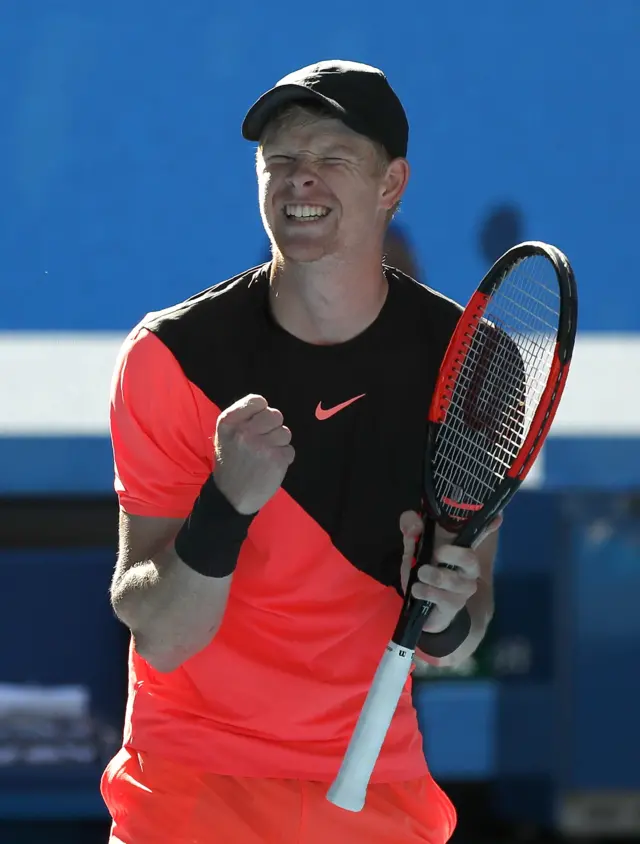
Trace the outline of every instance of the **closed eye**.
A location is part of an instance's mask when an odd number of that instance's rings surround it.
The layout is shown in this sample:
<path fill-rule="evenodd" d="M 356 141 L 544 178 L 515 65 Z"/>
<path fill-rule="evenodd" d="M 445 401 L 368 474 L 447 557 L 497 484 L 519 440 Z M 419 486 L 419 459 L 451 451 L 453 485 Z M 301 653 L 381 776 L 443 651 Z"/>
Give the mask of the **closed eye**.
<path fill-rule="evenodd" d="M 266 164 L 280 164 L 292 162 L 294 157 L 285 155 L 270 155 L 266 160 Z"/>

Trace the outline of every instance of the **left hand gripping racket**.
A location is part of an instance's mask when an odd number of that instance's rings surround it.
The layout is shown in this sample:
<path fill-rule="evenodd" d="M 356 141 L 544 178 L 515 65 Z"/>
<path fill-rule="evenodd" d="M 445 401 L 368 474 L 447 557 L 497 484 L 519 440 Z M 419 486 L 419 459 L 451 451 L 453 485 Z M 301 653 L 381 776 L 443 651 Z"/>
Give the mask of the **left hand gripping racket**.
<path fill-rule="evenodd" d="M 510 249 L 493 265 L 462 313 L 443 360 L 428 415 L 424 478 L 424 505 L 430 517 L 455 536 L 452 544 L 472 548 L 490 522 L 505 508 L 527 475 L 549 431 L 565 385 L 574 346 L 577 316 L 577 289 L 568 259 L 555 247 L 539 242 L 527 242 Z M 337 806 L 355 812 L 363 809 L 368 784 L 411 668 L 413 656 L 432 604 L 414 599 L 410 594 L 419 567 L 413 566 L 399 622 L 378 667 L 336 779 L 328 790 L 328 800 Z M 432 550 L 421 547 L 417 559 L 430 561 Z"/>

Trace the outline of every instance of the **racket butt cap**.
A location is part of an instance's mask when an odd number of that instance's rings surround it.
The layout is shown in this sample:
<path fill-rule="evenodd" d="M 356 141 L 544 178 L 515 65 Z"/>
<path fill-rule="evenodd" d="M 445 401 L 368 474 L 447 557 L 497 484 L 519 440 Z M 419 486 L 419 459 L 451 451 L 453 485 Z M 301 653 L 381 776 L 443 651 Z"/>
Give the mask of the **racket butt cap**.
<path fill-rule="evenodd" d="M 363 809 L 365 804 L 366 794 L 336 782 L 329 788 L 327 795 L 327 800 L 338 808 L 355 813 L 359 812 Z"/>

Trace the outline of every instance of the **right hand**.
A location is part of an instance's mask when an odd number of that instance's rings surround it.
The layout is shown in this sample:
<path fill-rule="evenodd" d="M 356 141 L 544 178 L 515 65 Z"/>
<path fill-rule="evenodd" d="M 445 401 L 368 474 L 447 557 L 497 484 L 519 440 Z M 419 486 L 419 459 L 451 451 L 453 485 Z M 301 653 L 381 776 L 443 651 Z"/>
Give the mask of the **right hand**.
<path fill-rule="evenodd" d="M 223 411 L 216 422 L 215 447 L 216 465 L 214 471 L 214 479 L 219 489 L 237 511 L 244 514 L 256 513 L 278 490 L 295 455 L 291 442 L 291 431 L 283 423 L 283 415 L 279 410 L 269 407 L 266 399 L 258 395 L 247 395 Z"/>

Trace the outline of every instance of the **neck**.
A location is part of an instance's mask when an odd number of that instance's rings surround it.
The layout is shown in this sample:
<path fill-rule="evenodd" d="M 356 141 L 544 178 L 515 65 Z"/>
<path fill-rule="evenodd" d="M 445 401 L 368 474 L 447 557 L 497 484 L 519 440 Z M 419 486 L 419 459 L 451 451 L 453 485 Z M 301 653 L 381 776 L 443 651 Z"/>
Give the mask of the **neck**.
<path fill-rule="evenodd" d="M 377 318 L 386 299 L 388 284 L 382 270 L 382 254 L 374 254 L 365 260 L 347 261 L 329 256 L 314 262 L 296 263 L 288 261 L 278 254 L 272 263 L 270 283 L 270 303 L 274 318 L 287 331 L 305 342 L 321 345 L 345 342 L 361 333 Z"/>

